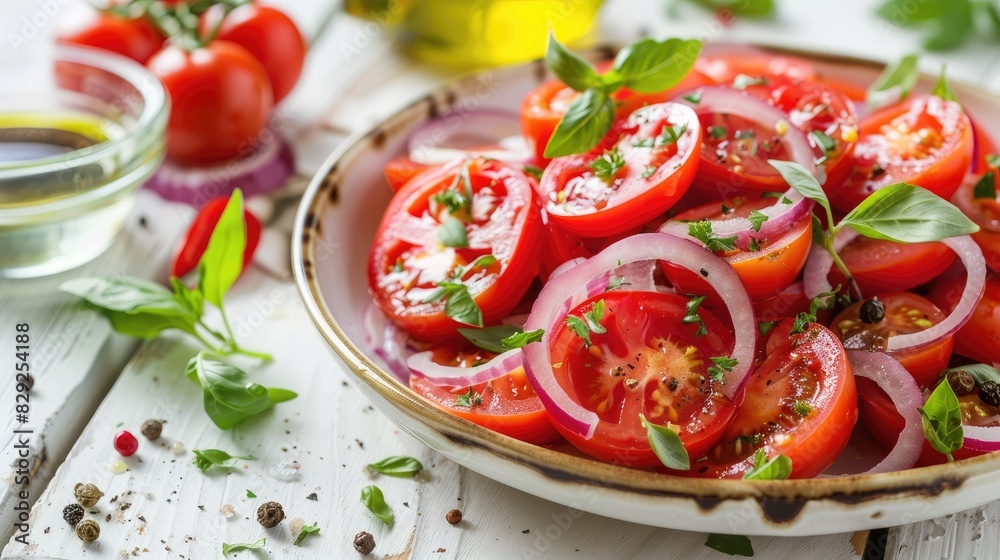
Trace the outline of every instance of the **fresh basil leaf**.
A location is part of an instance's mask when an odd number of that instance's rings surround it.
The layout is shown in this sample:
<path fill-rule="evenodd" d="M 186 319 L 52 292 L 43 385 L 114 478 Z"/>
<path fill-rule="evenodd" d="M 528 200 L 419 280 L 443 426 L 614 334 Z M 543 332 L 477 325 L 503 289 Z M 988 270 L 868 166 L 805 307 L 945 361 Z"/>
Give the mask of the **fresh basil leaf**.
<path fill-rule="evenodd" d="M 579 337 L 583 339 L 588 347 L 593 343 L 590 336 L 590 330 L 586 322 L 581 317 L 570 315 L 566 317 L 566 323 L 568 327 L 572 331 Z"/>
<path fill-rule="evenodd" d="M 199 289 L 190 289 L 176 277 L 170 277 L 171 286 L 174 292 L 174 298 L 183 306 L 188 309 L 197 317 L 202 317 L 204 310 L 204 297 Z"/>
<path fill-rule="evenodd" d="M 609 130 L 614 119 L 615 107 L 608 94 L 601 90 L 592 88 L 585 91 L 570 106 L 547 143 L 543 157 L 551 158 L 586 152 L 594 148 Z"/>
<path fill-rule="evenodd" d="M 748 217 L 751 224 L 751 228 L 758 233 L 764 222 L 766 222 L 769 218 L 768 216 L 757 210 L 753 210 Z"/>
<path fill-rule="evenodd" d="M 648 441 L 654 452 L 663 464 L 669 468 L 677 470 L 690 470 L 690 460 L 687 451 L 677 433 L 668 428 L 650 423 L 644 416 L 640 415 L 641 422 L 646 429 Z"/>
<path fill-rule="evenodd" d="M 222 306 L 224 296 L 238 278 L 243 268 L 243 259 L 246 243 L 246 230 L 242 192 L 237 187 L 232 194 L 212 233 L 207 246 L 199 263 L 199 288 L 207 301 L 218 307 Z"/>
<path fill-rule="evenodd" d="M 366 465 L 369 470 L 385 475 L 403 478 L 411 478 L 421 471 L 423 467 L 419 460 L 408 456 L 390 456 L 380 461 Z"/>
<path fill-rule="evenodd" d="M 502 346 L 507 349 L 512 349 L 521 348 L 530 343 L 541 341 L 544 334 L 544 329 L 537 329 L 529 331 L 521 332 L 510 336 L 501 340 Z"/>
<path fill-rule="evenodd" d="M 979 231 L 979 227 L 953 205 L 924 188 L 904 183 L 897 183 L 877 190 L 844 217 L 837 227 L 846 226 L 869 238 L 886 240 L 902 243 L 913 243 L 937 241 L 947 238 L 971 234 Z"/>
<path fill-rule="evenodd" d="M 283 389 L 268 389 L 256 383 L 248 383 L 248 376 L 243 370 L 221 361 L 209 358 L 204 353 L 200 353 L 188 362 L 186 376 L 202 387 L 204 408 L 211 420 L 221 429 L 229 429 L 242 420 L 265 411 L 275 404 L 289 400 L 297 396 L 294 392 Z"/>
<path fill-rule="evenodd" d="M 708 535 L 705 546 L 733 556 L 738 556 L 753 557 L 754 553 L 750 539 L 748 537 L 740 535 L 725 535 L 712 533 Z"/>
<path fill-rule="evenodd" d="M 192 462 L 202 473 L 207 472 L 212 469 L 220 469 L 224 470 L 236 467 L 239 460 L 251 461 L 256 459 L 253 455 L 241 456 L 234 456 L 224 451 L 216 449 L 208 449 L 204 450 L 193 450 L 195 456 Z"/>
<path fill-rule="evenodd" d="M 596 334 L 603 334 L 607 332 L 607 330 L 600 322 L 604 315 L 605 309 L 605 301 L 602 299 L 593 304 L 592 309 L 584 314 L 584 318 L 590 331 Z"/>
<path fill-rule="evenodd" d="M 246 490 L 247 496 L 248 498 L 252 499 L 257 497 L 257 495 L 249 489 Z"/>
<path fill-rule="evenodd" d="M 934 26 L 930 27 L 935 31 L 923 43 L 924 48 L 933 51 L 942 51 L 951 50 L 959 47 L 969 39 L 975 32 L 975 26 L 972 3 L 968 0 L 949 0 L 946 7 L 939 12 Z"/>
<path fill-rule="evenodd" d="M 1000 383 L 1000 370 L 987 364 L 978 363 L 946 369 L 940 374 L 943 381 L 949 372 L 956 371 L 964 371 L 970 374 L 975 380 L 977 385 L 981 385 L 987 381 L 991 381 L 996 383 Z"/>
<path fill-rule="evenodd" d="M 169 291 L 161 285 L 143 280 L 125 277 L 81 278 L 68 281 L 61 285 L 61 290 L 79 297 L 109 320 L 116 331 L 126 335 L 150 340 L 165 330 L 176 329 L 195 334 L 195 324 L 200 315 L 192 311 L 187 304 L 180 301 Z"/>
<path fill-rule="evenodd" d="M 811 173 L 801 165 L 795 162 L 775 160 L 768 160 L 768 163 L 778 171 L 789 186 L 793 188 L 803 196 L 812 200 L 824 208 L 828 215 L 832 215 L 830 204 L 826 194 L 821 185 Z"/>
<path fill-rule="evenodd" d="M 448 290 L 445 312 L 447 316 L 458 322 L 479 327 L 483 327 L 483 318 L 481 310 L 470 293 L 466 285 L 459 283 L 447 283 L 451 286 Z M 445 283 L 441 283 L 439 286 L 444 287 Z"/>
<path fill-rule="evenodd" d="M 883 18 L 898 24 L 911 24 L 923 22 L 937 18 L 943 9 L 947 7 L 947 3 L 954 0 L 925 0 L 917 3 L 910 0 L 888 0 L 876 12 Z"/>
<path fill-rule="evenodd" d="M 253 543 L 236 543 L 232 544 L 226 543 L 222 543 L 222 553 L 227 559 L 230 553 L 248 550 L 262 549 L 266 544 L 266 538 L 260 538 L 259 540 Z"/>
<path fill-rule="evenodd" d="M 812 242 L 824 248 L 826 241 L 826 234 L 821 221 L 815 213 L 811 213 L 812 226 Z"/>
<path fill-rule="evenodd" d="M 895 63 L 886 66 L 883 71 L 867 90 L 866 101 L 870 107 L 880 107 L 907 98 L 919 78 L 918 56 L 913 54 L 905 56 Z"/>
<path fill-rule="evenodd" d="M 984 174 L 976 184 L 973 191 L 973 197 L 975 198 L 996 199 L 996 187 L 995 172 L 991 170 Z"/>
<path fill-rule="evenodd" d="M 957 95 L 946 80 L 944 67 L 942 67 L 940 78 L 932 91 L 932 94 L 944 100 L 961 104 Z"/>
<path fill-rule="evenodd" d="M 725 138 L 728 132 L 725 126 L 708 126 L 707 131 L 711 138 L 717 140 Z"/>
<path fill-rule="evenodd" d="M 814 130 L 809 134 L 815 141 L 817 145 L 826 156 L 836 150 L 836 144 L 835 140 L 823 132 L 818 130 Z"/>
<path fill-rule="evenodd" d="M 394 516 L 392 511 L 385 501 L 382 491 L 375 485 L 364 486 L 361 492 L 361 501 L 372 513 L 387 525 L 392 525 L 394 520 Z"/>
<path fill-rule="evenodd" d="M 465 224 L 460 220 L 454 217 L 447 217 L 437 228 L 436 233 L 438 238 L 444 246 L 455 248 L 465 248 L 469 246 Z"/>
<path fill-rule="evenodd" d="M 670 39 L 660 42 L 647 38 L 635 42 L 620 50 L 615 59 L 613 69 L 621 78 L 625 86 L 634 91 L 642 93 L 654 93 L 666 90 L 680 82 L 691 70 L 701 49 L 701 42 L 697 40 Z"/>
<path fill-rule="evenodd" d="M 762 449 L 757 449 L 754 455 L 754 464 L 753 468 L 744 474 L 743 479 L 750 480 L 783 480 L 788 478 L 792 471 L 792 462 L 790 458 L 782 454 L 777 455 L 769 460 L 767 459 L 766 452 Z"/>
<path fill-rule="evenodd" d="M 311 525 L 306 525 L 302 527 L 300 531 L 293 544 L 296 546 L 301 546 L 301 544 L 308 536 L 320 533 L 320 528 L 318 527 L 318 523 L 315 523 Z"/>
<path fill-rule="evenodd" d="M 923 407 L 918 409 L 921 417 L 926 439 L 934 449 L 948 456 L 949 461 L 953 460 L 951 456 L 952 452 L 961 448 L 964 442 L 964 434 L 961 410 L 957 396 L 949 383 L 945 380 L 940 382 L 928 398 Z"/>
<path fill-rule="evenodd" d="M 602 82 L 600 76 L 591 64 L 568 49 L 556 40 L 554 33 L 550 31 L 545 61 L 550 70 L 565 84 L 576 91 L 583 91 L 589 88 L 601 86 Z"/>
<path fill-rule="evenodd" d="M 760 336 L 764 336 L 774 328 L 778 323 L 774 321 L 762 321 L 758 323 L 758 329 Z"/>
<path fill-rule="evenodd" d="M 503 340 L 523 332 L 520 327 L 507 325 L 498 325 L 494 326 L 481 328 L 458 328 L 458 333 L 477 347 L 491 352 L 502 353 L 510 349 L 503 345 Z"/>
<path fill-rule="evenodd" d="M 195 331 L 194 322 L 178 317 L 173 317 L 150 314 L 129 314 L 115 311 L 97 310 L 109 321 L 116 332 L 126 335 L 147 340 L 154 338 L 166 330 L 177 329 L 193 334 Z"/>
<path fill-rule="evenodd" d="M 988 166 L 994 169 L 1000 168 L 1000 155 L 994 154 L 986 154 L 984 157 Z"/>

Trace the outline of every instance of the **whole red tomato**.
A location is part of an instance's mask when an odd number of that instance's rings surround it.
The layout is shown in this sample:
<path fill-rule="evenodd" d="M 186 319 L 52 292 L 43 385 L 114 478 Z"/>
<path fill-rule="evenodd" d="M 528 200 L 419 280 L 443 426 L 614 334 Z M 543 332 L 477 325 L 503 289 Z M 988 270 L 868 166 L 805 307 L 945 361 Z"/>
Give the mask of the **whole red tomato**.
<path fill-rule="evenodd" d="M 306 51 L 306 44 L 295 23 L 283 12 L 274 8 L 249 2 L 237 8 L 225 16 L 215 38 L 239 44 L 249 51 L 261 64 L 269 77 L 275 104 L 286 96 L 297 82 L 302 70 Z M 218 23 L 222 10 L 217 7 L 205 12 L 200 23 L 202 36 L 208 36 Z"/>
<path fill-rule="evenodd" d="M 163 45 L 165 38 L 146 18 L 127 19 L 111 13 L 95 11 L 89 7 L 85 10 L 81 10 L 71 18 L 61 19 L 57 40 L 62 43 L 81 45 L 109 50 L 125 56 L 144 64 Z"/>
<path fill-rule="evenodd" d="M 174 160 L 186 164 L 209 164 L 228 159 L 250 150 L 262 129 L 267 125 L 269 114 L 273 106 L 273 97 L 267 75 L 257 60 L 243 47 L 227 41 L 213 41 L 206 46 L 189 52 L 173 44 L 164 47 L 149 60 L 148 67 L 160 80 L 170 94 L 172 107 L 168 130 L 168 153 Z"/>

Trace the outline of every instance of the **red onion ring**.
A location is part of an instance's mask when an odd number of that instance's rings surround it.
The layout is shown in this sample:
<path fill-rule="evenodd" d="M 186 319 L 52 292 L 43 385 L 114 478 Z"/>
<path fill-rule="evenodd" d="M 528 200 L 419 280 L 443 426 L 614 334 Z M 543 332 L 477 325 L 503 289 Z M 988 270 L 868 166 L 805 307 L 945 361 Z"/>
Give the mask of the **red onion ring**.
<path fill-rule="evenodd" d="M 885 353 L 860 350 L 848 350 L 846 354 L 856 376 L 872 379 L 889 397 L 895 406 L 898 413 L 904 418 L 905 424 L 895 444 L 886 457 L 875 466 L 861 474 L 871 474 L 905 470 L 914 466 L 920 455 L 923 447 L 924 435 L 921 418 L 917 409 L 923 405 L 924 398 L 914 379 L 899 362 Z"/>
<path fill-rule="evenodd" d="M 661 233 L 650 233 L 632 236 L 612 244 L 596 255 L 552 279 L 544 286 L 533 307 L 525 326 L 525 330 L 544 329 L 542 341 L 523 347 L 526 374 L 547 411 L 565 428 L 587 438 L 592 436 L 599 420 L 597 414 L 581 406 L 560 385 L 553 372 L 549 345 L 551 336 L 569 311 L 592 295 L 588 286 L 596 278 L 604 278 L 627 265 L 640 262 L 666 260 L 709 278 L 729 310 L 735 333 L 735 346 L 732 356 L 737 362 L 721 392 L 731 399 L 741 390 L 754 363 L 757 330 L 751 301 L 737 274 L 725 261 L 711 253 L 699 244 L 683 238 Z M 633 286 L 624 285 L 618 289 L 634 291 Z"/>
<path fill-rule="evenodd" d="M 978 452 L 984 453 L 1000 451 L 1000 426 L 986 427 L 988 426 L 971 426 L 965 425 L 963 428 L 965 439 L 962 447 Z"/>
<path fill-rule="evenodd" d="M 833 288 L 829 282 L 828 275 L 834 263 L 833 257 L 823 246 L 813 243 L 807 260 L 803 270 L 803 280 L 806 296 L 812 299 L 823 293 L 831 292 Z M 860 235 L 850 228 L 845 228 L 837 233 L 834 243 L 834 248 L 838 253 Z"/>
<path fill-rule="evenodd" d="M 432 358 L 433 352 L 427 351 L 414 354 L 406 359 L 406 365 L 413 373 L 423 376 L 434 385 L 453 386 L 468 386 L 486 382 L 509 373 L 524 364 L 524 356 L 521 348 L 516 348 L 500 354 L 488 362 L 475 367 L 461 367 L 445 366 L 435 363 Z"/>
<path fill-rule="evenodd" d="M 792 124 L 788 114 L 763 100 L 746 92 L 725 87 L 702 87 L 695 89 L 701 93 L 699 103 L 693 103 L 683 97 L 692 92 L 686 92 L 676 97 L 673 101 L 684 104 L 692 108 L 699 117 L 709 114 L 729 114 L 753 121 L 768 129 L 777 131 L 779 123 L 784 121 L 788 127 L 781 135 L 790 151 L 793 161 L 800 164 L 818 179 L 821 184 L 825 182 L 825 173 L 822 168 L 815 165 L 815 153 L 804 132 Z"/>
<path fill-rule="evenodd" d="M 188 167 L 166 160 L 145 185 L 166 200 L 175 201 L 199 208 L 216 197 L 230 195 L 235 187 L 240 187 L 246 197 L 268 193 L 283 187 L 294 172 L 294 155 L 287 142 L 273 131 L 262 133 L 259 142 L 249 154 L 208 167 Z"/>
<path fill-rule="evenodd" d="M 411 160 L 427 165 L 437 165 L 473 155 L 480 155 L 507 162 L 521 163 L 530 162 L 534 155 L 521 135 L 519 115 L 499 109 L 480 109 L 473 111 L 459 111 L 425 122 L 414 131 L 409 138 L 407 146 Z M 478 149 L 478 147 L 496 145 L 499 140 L 500 148 Z"/>
<path fill-rule="evenodd" d="M 804 197 L 794 189 L 790 189 L 777 199 L 773 205 L 760 212 L 769 218 L 762 223 L 759 231 L 753 229 L 748 218 L 739 217 L 711 220 L 713 233 L 721 237 L 737 236 L 736 247 L 747 251 L 751 236 L 757 240 L 770 239 L 777 239 L 792 229 L 800 220 L 811 212 L 814 206 L 814 202 Z M 688 224 L 674 220 L 665 223 L 658 231 L 683 237 L 688 235 Z M 787 204 L 780 202 L 787 197 L 791 204 Z"/>
<path fill-rule="evenodd" d="M 390 372 L 402 382 L 407 383 L 411 373 L 410 369 L 406 366 L 405 360 L 413 353 L 410 343 L 409 335 L 402 329 L 389 320 L 375 304 L 371 303 L 366 309 L 362 318 L 363 324 L 367 337 L 366 341 L 376 355 L 381 358 Z"/>
<path fill-rule="evenodd" d="M 952 335 L 968 322 L 984 292 L 987 269 L 985 259 L 979 247 L 969 235 L 945 239 L 941 241 L 955 252 L 966 269 L 966 283 L 961 297 L 955 309 L 940 323 L 917 333 L 897 335 L 888 338 L 887 351 L 895 351 L 918 346 Z"/>

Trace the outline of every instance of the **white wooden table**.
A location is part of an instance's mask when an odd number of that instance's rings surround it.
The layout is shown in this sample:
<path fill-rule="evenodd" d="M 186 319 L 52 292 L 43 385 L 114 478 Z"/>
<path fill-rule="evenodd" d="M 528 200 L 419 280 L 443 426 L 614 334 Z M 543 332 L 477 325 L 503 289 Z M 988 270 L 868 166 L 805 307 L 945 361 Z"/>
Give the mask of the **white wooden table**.
<path fill-rule="evenodd" d="M 237 558 L 339 559 L 356 557 L 352 536 L 363 529 L 376 536 L 375 556 L 397 559 L 618 558 L 724 558 L 704 545 L 705 535 L 649 528 L 588 514 L 572 516 L 567 508 L 507 488 L 442 458 L 396 429 L 349 384 L 346 367 L 331 356 L 308 318 L 289 276 L 288 245 L 295 199 L 319 164 L 346 135 L 389 113 L 448 77 L 397 56 L 380 28 L 340 15 L 328 18 L 335 6 L 324 0 L 283 2 L 314 41 L 302 83 L 279 111 L 298 155 L 298 176 L 272 198 L 249 201 L 267 225 L 258 260 L 226 299 L 234 328 L 246 346 L 273 351 L 275 360 L 254 370 L 255 381 L 298 391 L 300 397 L 226 433 L 214 428 L 202 413 L 200 390 L 183 376 L 184 364 L 195 351 L 188 340 L 172 336 L 141 345 L 113 334 L 103 320 L 78 308 L 54 288 L 70 277 L 122 273 L 164 280 L 172 247 L 192 212 L 144 192 L 124 233 L 106 254 L 80 270 L 38 281 L 0 281 L 0 355 L 13 355 L 13 326 L 24 321 L 31 324 L 33 386 L 28 464 L 32 482 L 26 488 L 14 483 L 18 468 L 14 436 L 5 436 L 0 454 L 8 483 L 0 491 L 0 534 L 11 539 L 23 491 L 32 505 L 27 544 L 11 540 L 1 557 L 31 559 L 220 558 L 222 542 L 252 542 L 267 536 L 266 554 L 238 553 Z M 625 42 L 642 32 L 762 42 L 889 59 L 917 49 L 918 37 L 867 17 L 878 2 L 859 0 L 848 19 L 842 3 L 780 2 L 780 16 L 773 22 L 743 23 L 721 31 L 710 15 L 678 2 L 672 19 L 661 1 L 610 0 L 602 13 L 602 36 Z M 872 539 L 891 559 L 996 557 L 1000 503 L 957 515 L 902 527 Z M 360 488 L 372 482 L 362 466 L 392 454 L 414 455 L 428 468 L 420 481 L 377 478 L 396 514 L 396 524 L 387 529 L 359 503 Z M 756 558 L 840 559 L 861 557 L 867 533 L 795 539 L 755 537 Z M 85 547 L 61 517 L 77 482 L 95 482 L 107 495 L 98 505 L 102 534 L 98 542 Z M 949 75 L 1000 91 L 1000 59 L 995 44 L 975 43 L 949 58 Z M 112 474 L 112 436 L 121 426 L 137 433 L 146 418 L 166 418 L 163 437 L 154 444 L 143 439 L 125 474 Z M 217 448 L 256 456 L 231 474 L 204 475 L 191 466 L 191 449 Z M 289 521 L 266 531 L 253 520 L 257 506 L 267 499 L 282 502 Z M 288 526 L 296 519 L 321 526 L 321 534 L 296 547 Z M 274 467 L 294 461 L 301 467 L 295 480 L 278 480 Z M 443 517 L 453 507 L 463 510 L 466 520 L 453 528 Z M 0 399 L 14 406 L 14 383 L 0 385 Z M 5 435 L 20 427 L 10 413 L 2 416 Z M 943 59 L 927 56 L 928 69 Z"/>

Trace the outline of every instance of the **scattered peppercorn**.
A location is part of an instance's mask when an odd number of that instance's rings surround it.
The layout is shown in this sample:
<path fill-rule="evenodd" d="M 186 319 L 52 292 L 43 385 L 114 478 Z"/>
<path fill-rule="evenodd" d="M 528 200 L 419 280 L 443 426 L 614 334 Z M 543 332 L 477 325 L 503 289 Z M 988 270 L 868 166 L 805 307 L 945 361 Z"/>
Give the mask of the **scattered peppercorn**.
<path fill-rule="evenodd" d="M 449 524 L 453 525 L 457 525 L 462 521 L 463 515 L 461 511 L 457 509 L 453 509 L 446 513 L 446 520 Z"/>
<path fill-rule="evenodd" d="M 370 533 L 362 531 L 355 536 L 354 541 L 354 547 L 361 555 L 369 555 L 376 547 L 374 538 Z"/>
<path fill-rule="evenodd" d="M 285 516 L 281 505 L 273 501 L 262 504 L 257 511 L 257 520 L 264 528 L 272 528 L 281 523 Z"/>
<path fill-rule="evenodd" d="M 1000 384 L 993 381 L 986 381 L 981 384 L 978 392 L 978 396 L 981 401 L 986 404 L 995 407 L 1000 407 Z"/>
<path fill-rule="evenodd" d="M 66 506 L 63 511 L 63 519 L 72 526 L 76 526 L 83 519 L 85 512 L 83 507 L 78 504 L 74 503 Z"/>
<path fill-rule="evenodd" d="M 95 484 L 88 483 L 86 484 L 80 483 L 75 485 L 74 490 L 74 496 L 81 506 L 88 508 L 94 507 L 104 495 Z"/>
<path fill-rule="evenodd" d="M 953 370 L 948 372 L 946 379 L 951 386 L 957 396 L 962 396 L 970 394 L 976 389 L 976 383 L 974 378 L 967 371 L 961 370 Z"/>
<path fill-rule="evenodd" d="M 78 537 L 82 540 L 87 543 L 93 542 L 99 538 L 101 529 L 98 523 L 92 520 L 85 520 L 76 525 L 76 532 Z"/>
<path fill-rule="evenodd" d="M 148 419 L 142 424 L 141 433 L 148 439 L 152 441 L 158 439 L 162 432 L 162 422 L 155 419 Z"/>
<path fill-rule="evenodd" d="M 874 324 L 883 320 L 885 315 L 885 308 L 883 303 L 876 298 L 872 298 L 864 301 L 861 306 L 859 312 L 859 317 L 861 321 L 867 324 Z"/>

